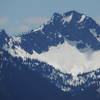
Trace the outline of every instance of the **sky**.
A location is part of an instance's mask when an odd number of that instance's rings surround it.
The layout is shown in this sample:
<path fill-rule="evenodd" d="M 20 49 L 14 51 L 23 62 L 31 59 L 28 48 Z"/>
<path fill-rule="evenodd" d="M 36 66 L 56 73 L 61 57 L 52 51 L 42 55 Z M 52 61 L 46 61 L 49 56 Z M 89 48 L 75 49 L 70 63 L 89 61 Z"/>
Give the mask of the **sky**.
<path fill-rule="evenodd" d="M 32 29 L 38 28 L 41 24 L 45 23 L 51 17 L 54 12 L 58 12 L 61 13 L 66 12 L 71 10 L 75 10 L 79 12 L 83 13 L 97 20 L 99 24 L 100 20 L 100 0 L 0 0 L 0 29 L 5 29 L 8 34 L 13 34 L 11 35 L 17 34 L 21 34 L 23 32 L 27 32 L 31 30 Z"/>

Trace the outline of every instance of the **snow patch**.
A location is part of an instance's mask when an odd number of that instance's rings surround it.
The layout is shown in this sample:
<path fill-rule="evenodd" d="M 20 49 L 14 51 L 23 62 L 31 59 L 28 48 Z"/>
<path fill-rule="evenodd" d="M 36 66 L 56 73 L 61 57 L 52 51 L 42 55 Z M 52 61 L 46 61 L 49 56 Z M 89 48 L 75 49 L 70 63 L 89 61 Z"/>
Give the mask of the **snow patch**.
<path fill-rule="evenodd" d="M 62 20 L 64 25 L 65 22 L 71 23 L 70 22 L 72 19 L 73 15 L 72 14 L 68 16 L 63 18 Z"/>
<path fill-rule="evenodd" d="M 63 36 L 60 34 L 57 36 L 60 38 Z"/>
<path fill-rule="evenodd" d="M 21 37 L 12 37 L 14 42 L 16 42 L 21 43 Z"/>
<path fill-rule="evenodd" d="M 78 22 L 79 23 L 83 22 L 85 20 L 86 16 L 84 15 L 83 14 Z"/>
<path fill-rule="evenodd" d="M 97 34 L 96 29 L 90 29 L 90 31 L 96 39 L 100 42 L 100 35 L 98 38 Z"/>
<path fill-rule="evenodd" d="M 45 25 L 41 25 L 40 27 L 32 31 L 35 31 L 33 32 L 41 31 L 42 31 L 42 30 L 44 26 Z"/>

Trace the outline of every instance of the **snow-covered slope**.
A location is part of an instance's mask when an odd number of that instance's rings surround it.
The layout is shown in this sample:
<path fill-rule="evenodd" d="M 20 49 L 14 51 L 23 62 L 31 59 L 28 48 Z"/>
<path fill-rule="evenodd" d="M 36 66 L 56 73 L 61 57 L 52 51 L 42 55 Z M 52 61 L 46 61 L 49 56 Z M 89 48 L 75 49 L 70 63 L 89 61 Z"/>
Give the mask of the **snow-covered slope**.
<path fill-rule="evenodd" d="M 78 50 L 75 46 L 71 46 L 66 40 L 63 44 L 59 44 L 58 46 L 54 47 L 55 46 L 48 48 L 50 49 L 46 52 L 42 52 L 44 53 L 39 54 L 34 51 L 33 50 L 33 54 L 30 54 L 28 53 L 20 47 L 15 46 L 15 50 L 11 49 L 9 49 L 9 53 L 13 56 L 22 57 L 24 60 L 28 58 L 33 59 L 38 59 L 38 60 L 46 63 L 50 65 L 51 65 L 58 70 L 60 70 L 62 73 L 76 75 L 81 74 L 87 72 L 91 72 L 89 71 L 95 70 L 99 68 L 100 68 L 100 60 L 99 62 L 100 56 L 100 51 L 94 51 L 96 52 L 91 51 L 91 49 L 86 52 L 83 53 Z"/>
<path fill-rule="evenodd" d="M 75 75 L 79 75 L 77 74 L 88 72 L 100 68 L 100 61 L 99 63 L 100 55 L 100 43 L 99 39 L 100 31 L 100 26 L 96 24 L 96 23 L 93 19 L 89 17 L 84 14 L 81 14 L 75 11 L 71 11 L 63 14 L 54 13 L 52 17 L 46 24 L 42 25 L 39 29 L 33 30 L 30 33 L 21 35 L 18 37 L 13 37 L 9 44 L 10 44 L 8 51 L 14 56 L 21 57 L 24 59 L 29 58 L 33 59 L 37 59 L 41 61 L 45 62 L 50 65 L 64 73 L 69 73 Z M 14 43 L 13 49 L 11 45 L 12 44 L 13 44 Z"/>
<path fill-rule="evenodd" d="M 85 90 L 83 89 L 89 86 L 94 85 L 95 85 L 99 88 L 100 84 L 98 80 L 100 80 L 100 60 L 99 62 L 100 56 L 100 40 L 99 42 L 100 34 L 100 26 L 91 18 L 83 14 L 81 14 L 75 11 L 71 11 L 63 14 L 55 13 L 54 13 L 51 19 L 45 24 L 41 26 L 41 27 L 26 34 L 22 34 L 22 35 L 13 37 L 9 37 L 9 39 L 6 39 L 6 41 L 2 47 L 2 49 L 9 53 L 13 58 L 19 59 L 23 60 L 21 64 L 27 66 L 33 70 L 34 71 L 36 71 L 40 73 L 46 78 L 50 80 L 50 82 L 54 83 L 57 87 L 64 91 L 76 91 Z M 2 38 L 4 41 L 5 39 Z M 16 64 L 17 65 L 18 61 Z"/>

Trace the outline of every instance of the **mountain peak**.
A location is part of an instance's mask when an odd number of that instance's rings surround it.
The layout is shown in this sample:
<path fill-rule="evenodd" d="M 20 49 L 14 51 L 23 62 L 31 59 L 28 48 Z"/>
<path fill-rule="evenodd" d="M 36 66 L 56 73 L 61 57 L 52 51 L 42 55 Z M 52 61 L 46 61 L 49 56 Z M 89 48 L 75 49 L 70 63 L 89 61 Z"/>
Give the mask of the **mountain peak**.
<path fill-rule="evenodd" d="M 80 13 L 74 10 L 70 11 L 69 11 L 62 14 L 56 13 L 54 13 L 50 21 L 49 20 L 49 24 L 50 22 L 53 23 L 57 24 L 55 23 L 59 24 L 57 23 L 61 24 L 62 21 L 64 25 L 64 23 L 69 23 L 70 23 L 70 22 L 74 24 L 78 24 L 83 22 L 87 19 L 89 19 L 91 18 L 82 13 Z"/>
<path fill-rule="evenodd" d="M 22 48 L 30 53 L 33 53 L 33 49 L 34 50 L 39 53 L 41 53 L 45 51 L 48 51 L 49 47 L 54 46 L 56 46 L 61 43 L 61 44 L 65 42 L 63 41 L 69 41 L 74 45 L 80 50 L 83 51 L 89 48 L 93 50 L 100 50 L 100 28 L 92 18 L 85 15 L 86 14 L 79 13 L 73 10 L 62 14 L 56 13 L 54 13 L 52 17 L 48 22 L 38 29 L 34 31 L 31 31 L 30 34 L 25 34 L 21 36 L 21 42 L 20 44 Z M 33 43 L 35 44 L 32 44 Z"/>
<path fill-rule="evenodd" d="M 0 36 L 2 34 L 6 34 L 5 30 L 3 29 L 1 30 L 0 31 Z"/>
<path fill-rule="evenodd" d="M 74 10 L 66 12 L 65 11 L 64 15 L 70 15 L 71 14 L 76 15 L 80 15 L 80 13 Z"/>
<path fill-rule="evenodd" d="M 57 22 L 61 20 L 63 16 L 60 14 L 55 12 L 52 17 L 50 21 L 51 22 Z"/>
<path fill-rule="evenodd" d="M 6 33 L 4 29 L 3 28 L 0 32 L 0 48 L 2 48 L 3 47 L 6 42 L 7 44 L 7 42 L 9 39 L 9 37 Z"/>
<path fill-rule="evenodd" d="M 84 20 L 88 17 L 86 15 L 73 10 L 68 12 L 67 12 L 63 14 L 63 17 L 66 18 L 70 18 L 70 21 L 69 22 L 75 23 L 74 24 L 78 22 L 79 23 L 84 22 Z"/>

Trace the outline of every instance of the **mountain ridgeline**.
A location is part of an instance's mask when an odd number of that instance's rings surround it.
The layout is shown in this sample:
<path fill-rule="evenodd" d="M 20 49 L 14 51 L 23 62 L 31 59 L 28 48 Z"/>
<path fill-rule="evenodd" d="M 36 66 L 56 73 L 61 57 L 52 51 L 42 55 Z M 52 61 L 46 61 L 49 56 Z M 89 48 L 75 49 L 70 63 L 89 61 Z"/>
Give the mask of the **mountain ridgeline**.
<path fill-rule="evenodd" d="M 42 25 L 37 31 L 32 31 L 28 34 L 22 35 L 21 38 L 21 44 L 20 44 L 22 48 L 26 50 L 27 52 L 32 53 L 33 49 L 34 50 L 39 53 L 41 53 L 45 51 L 48 51 L 48 48 L 51 46 L 55 46 L 59 44 L 60 43 L 64 43 L 64 40 L 68 40 L 74 43 L 75 41 L 77 42 L 76 47 L 79 49 L 83 48 L 82 49 L 90 47 L 93 50 L 99 50 L 100 48 L 100 41 L 97 40 L 100 38 L 100 26 L 91 18 L 86 16 L 87 15 L 80 14 L 75 11 L 72 11 L 68 12 L 63 14 L 63 15 L 56 13 L 54 13 L 52 17 L 47 23 L 47 24 Z M 84 19 L 82 19 L 82 16 L 85 16 Z"/>

